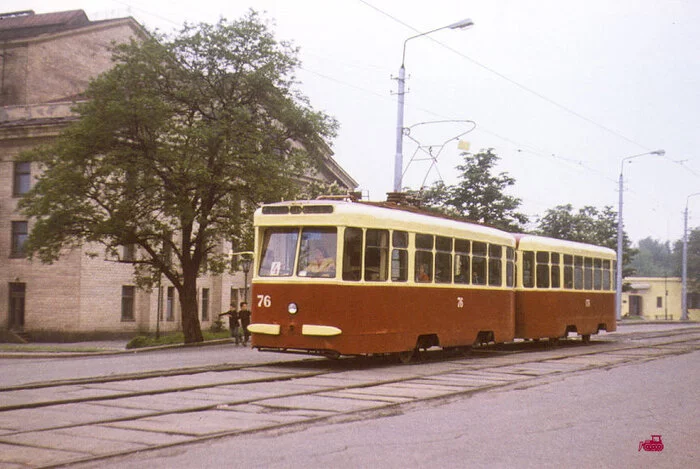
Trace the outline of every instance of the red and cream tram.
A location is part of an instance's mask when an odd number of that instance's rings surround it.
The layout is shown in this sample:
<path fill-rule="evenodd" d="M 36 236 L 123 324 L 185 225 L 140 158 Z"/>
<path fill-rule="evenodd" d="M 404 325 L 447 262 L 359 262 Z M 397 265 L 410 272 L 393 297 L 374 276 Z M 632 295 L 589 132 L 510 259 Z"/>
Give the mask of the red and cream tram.
<path fill-rule="evenodd" d="M 253 347 L 264 350 L 295 351 L 333 355 L 342 354 L 411 353 L 417 347 L 425 348 L 435 345 L 454 347 L 471 345 L 477 340 L 511 341 L 514 336 L 515 237 L 492 228 L 363 203 L 336 201 L 305 201 L 265 205 L 255 213 L 256 257 L 252 295 L 253 317 L 250 327 Z"/>
<path fill-rule="evenodd" d="M 558 339 L 574 332 L 580 334 L 585 342 L 589 341 L 591 334 L 596 334 L 599 330 L 616 331 L 615 306 L 615 285 L 616 253 L 611 249 L 580 243 L 528 235 L 515 235 L 518 239 L 517 255 L 519 268 L 516 294 L 515 337 L 537 339 L 541 338 Z"/>
<path fill-rule="evenodd" d="M 255 260 L 252 293 L 252 346 L 261 350 L 322 354 L 328 356 L 396 353 L 408 360 L 416 349 L 437 346 L 448 348 L 468 347 L 479 342 L 508 342 L 517 338 L 563 337 L 574 327 L 582 334 L 593 333 L 592 329 L 602 324 L 614 328 L 614 313 L 611 321 L 607 319 L 608 300 L 602 299 L 607 291 L 533 287 L 528 284 L 543 269 L 537 262 L 547 251 L 550 283 L 556 269 L 552 265 L 558 256 L 562 263 L 570 256 L 583 258 L 585 279 L 587 258 L 592 264 L 591 274 L 597 279 L 595 265 L 613 262 L 607 250 L 554 240 L 524 236 L 519 239 L 514 235 L 492 228 L 379 204 L 343 201 L 316 200 L 274 203 L 259 208 L 255 215 Z M 566 319 L 561 329 L 557 308 L 577 304 L 568 294 L 592 305 L 581 313 L 578 306 L 567 311 L 565 317 L 606 310 L 592 322 Z M 536 259 L 527 275 L 515 264 L 532 258 Z M 560 282 L 566 282 L 566 265 L 561 263 Z M 544 302 L 545 308 L 538 309 L 537 301 Z"/>

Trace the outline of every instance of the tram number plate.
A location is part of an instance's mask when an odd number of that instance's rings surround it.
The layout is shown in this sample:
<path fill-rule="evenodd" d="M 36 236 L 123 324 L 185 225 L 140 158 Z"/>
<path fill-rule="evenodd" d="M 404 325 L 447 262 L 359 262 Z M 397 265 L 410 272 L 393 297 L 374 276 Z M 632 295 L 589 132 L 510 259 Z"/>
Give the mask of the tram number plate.
<path fill-rule="evenodd" d="M 258 303 L 257 302 L 258 307 L 262 307 L 267 308 L 271 307 L 271 299 L 270 295 L 257 295 Z"/>
<path fill-rule="evenodd" d="M 462 297 L 457 297 L 457 308 L 463 308 L 464 306 L 464 298 Z"/>

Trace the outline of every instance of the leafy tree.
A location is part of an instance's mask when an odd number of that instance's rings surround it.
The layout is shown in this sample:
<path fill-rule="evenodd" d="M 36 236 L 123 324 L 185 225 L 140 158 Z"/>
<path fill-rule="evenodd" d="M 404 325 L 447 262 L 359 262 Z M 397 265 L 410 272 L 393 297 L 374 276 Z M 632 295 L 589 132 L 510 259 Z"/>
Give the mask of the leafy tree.
<path fill-rule="evenodd" d="M 515 184 L 515 179 L 502 172 L 496 175 L 492 174 L 499 158 L 491 148 L 476 154 L 463 153 L 464 164 L 457 166 L 460 181 L 457 185 L 447 186 L 441 182 L 436 183 L 420 195 L 424 204 L 449 215 L 461 217 L 476 222 L 481 223 L 512 232 L 522 231 L 528 220 L 527 216 L 517 211 L 522 201 L 518 198 L 505 194 L 505 190 Z"/>
<path fill-rule="evenodd" d="M 617 250 L 617 213 L 609 205 L 600 210 L 592 206 L 586 206 L 575 212 L 572 204 L 564 204 L 547 210 L 544 215 L 538 219 L 536 234 L 553 238 L 592 244 Z M 636 254 L 636 250 L 631 248 L 631 243 L 627 235 L 623 231 L 623 276 L 635 275 L 634 268 L 627 267 L 631 258 Z"/>
<path fill-rule="evenodd" d="M 671 250 L 670 242 L 663 243 L 650 237 L 648 237 L 639 241 L 636 255 L 634 257 L 631 262 L 631 266 L 635 269 L 637 275 L 653 277 L 658 277 L 672 275 L 679 275 L 680 271 L 680 263 L 676 261 Z"/>
<path fill-rule="evenodd" d="M 537 234 L 554 238 L 604 246 L 615 249 L 617 245 L 617 214 L 609 205 L 600 210 L 592 206 L 586 206 L 575 212 L 571 204 L 557 206 L 546 211 L 544 216 L 538 218 Z"/>
<path fill-rule="evenodd" d="M 29 254 L 49 263 L 59 258 L 62 248 L 100 242 L 116 257 L 125 245 L 139 247 L 134 263 L 138 284 L 148 287 L 161 271 L 178 290 L 186 343 L 203 340 L 197 312 L 196 284 L 199 274 L 223 272 L 228 264 L 221 241 L 231 241 L 239 247 L 250 247 L 252 212 L 259 203 L 293 197 L 298 187 L 290 178 L 314 166 L 325 149 L 324 139 L 334 135 L 336 121 L 311 108 L 306 98 L 294 88 L 293 70 L 298 66 L 297 49 L 275 40 L 266 23 L 253 10 L 238 21 L 186 26 L 174 37 L 155 35 L 114 48 L 115 67 L 91 82 L 85 94 L 88 100 L 75 108 L 79 119 L 50 146 L 24 154 L 24 160 L 41 162 L 44 171 L 34 188 L 21 201 L 20 208 L 35 220 L 26 246 Z"/>
<path fill-rule="evenodd" d="M 700 226 L 689 231 L 688 236 L 687 260 L 688 292 L 700 294 Z M 682 239 L 677 241 L 674 246 L 674 257 L 677 268 L 676 275 L 681 276 L 683 243 Z"/>

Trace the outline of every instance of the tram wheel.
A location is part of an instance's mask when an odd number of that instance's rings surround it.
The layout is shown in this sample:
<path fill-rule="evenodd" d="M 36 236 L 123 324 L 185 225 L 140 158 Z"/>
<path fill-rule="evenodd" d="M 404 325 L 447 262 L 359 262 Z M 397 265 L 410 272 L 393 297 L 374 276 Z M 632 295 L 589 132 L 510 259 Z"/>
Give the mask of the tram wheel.
<path fill-rule="evenodd" d="M 551 348 L 551 347 L 555 347 L 559 346 L 560 342 L 560 339 L 557 337 L 549 337 L 548 340 L 547 346 Z"/>
<path fill-rule="evenodd" d="M 323 356 L 329 359 L 334 360 L 338 360 L 340 357 L 340 353 L 336 351 L 328 351 L 323 353 Z"/>
<path fill-rule="evenodd" d="M 413 350 L 401 352 L 398 353 L 398 357 L 400 362 L 404 364 L 408 364 L 411 363 L 417 354 L 417 349 L 413 349 Z"/>
<path fill-rule="evenodd" d="M 589 334 L 586 334 L 582 335 L 582 342 L 585 344 L 589 344 L 591 339 L 591 335 Z"/>

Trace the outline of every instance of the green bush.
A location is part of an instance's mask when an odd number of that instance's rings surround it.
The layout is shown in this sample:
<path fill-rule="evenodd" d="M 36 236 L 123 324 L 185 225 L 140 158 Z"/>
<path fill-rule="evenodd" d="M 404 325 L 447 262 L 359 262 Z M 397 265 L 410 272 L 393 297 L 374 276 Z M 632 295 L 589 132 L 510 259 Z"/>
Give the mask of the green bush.
<path fill-rule="evenodd" d="M 220 319 L 216 319 L 218 320 L 213 321 L 210 327 L 210 331 L 214 333 L 225 331 L 224 322 Z"/>
<path fill-rule="evenodd" d="M 130 349 L 165 345 L 180 344 L 184 344 L 184 335 L 181 331 L 175 333 L 161 334 L 160 337 L 139 335 L 130 340 L 126 346 L 126 349 Z M 202 331 L 204 340 L 207 341 L 229 338 L 229 334 L 228 330 L 224 329 L 220 331 Z"/>
<path fill-rule="evenodd" d="M 136 336 L 127 343 L 126 348 L 126 349 L 139 348 L 145 347 L 148 346 L 149 338 L 145 336 Z"/>

